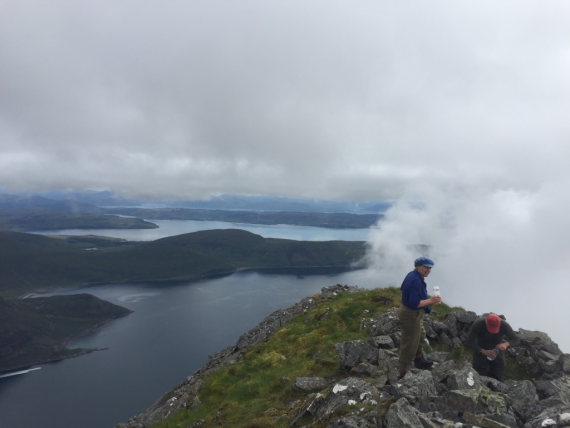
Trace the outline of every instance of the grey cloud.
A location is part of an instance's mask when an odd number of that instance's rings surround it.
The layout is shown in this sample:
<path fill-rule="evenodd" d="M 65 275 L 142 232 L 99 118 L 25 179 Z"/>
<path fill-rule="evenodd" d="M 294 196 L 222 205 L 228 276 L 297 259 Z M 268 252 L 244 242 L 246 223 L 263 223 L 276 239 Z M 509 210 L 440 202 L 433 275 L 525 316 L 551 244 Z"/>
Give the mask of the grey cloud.
<path fill-rule="evenodd" d="M 0 120 L 1 186 L 35 188 L 44 186 L 110 189 L 193 197 L 222 192 L 334 198 L 396 198 L 414 181 L 453 181 L 492 182 L 503 187 L 534 187 L 546 176 L 562 174 L 566 143 L 570 61 L 565 37 L 568 5 L 562 1 L 539 5 L 533 2 L 415 2 L 414 7 L 390 2 L 266 2 L 256 1 L 168 2 L 52 2 L 4 1 L 0 21 Z"/>

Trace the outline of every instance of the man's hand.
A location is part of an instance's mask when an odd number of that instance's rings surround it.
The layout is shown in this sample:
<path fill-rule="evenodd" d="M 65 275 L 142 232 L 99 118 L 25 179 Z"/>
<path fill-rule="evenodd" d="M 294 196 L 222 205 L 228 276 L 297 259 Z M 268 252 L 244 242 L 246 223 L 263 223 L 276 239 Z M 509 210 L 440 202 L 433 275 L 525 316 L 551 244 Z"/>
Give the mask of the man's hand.
<path fill-rule="evenodd" d="M 495 352 L 493 350 L 489 350 L 483 349 L 482 348 L 481 353 L 486 356 L 494 359 L 496 356 Z"/>
<path fill-rule="evenodd" d="M 430 299 L 431 303 L 429 304 L 434 305 L 439 304 L 443 301 L 442 300 L 440 296 L 432 296 Z"/>
<path fill-rule="evenodd" d="M 499 344 L 498 343 L 497 348 L 501 351 L 505 351 L 510 345 L 510 343 L 508 342 L 503 342 Z"/>

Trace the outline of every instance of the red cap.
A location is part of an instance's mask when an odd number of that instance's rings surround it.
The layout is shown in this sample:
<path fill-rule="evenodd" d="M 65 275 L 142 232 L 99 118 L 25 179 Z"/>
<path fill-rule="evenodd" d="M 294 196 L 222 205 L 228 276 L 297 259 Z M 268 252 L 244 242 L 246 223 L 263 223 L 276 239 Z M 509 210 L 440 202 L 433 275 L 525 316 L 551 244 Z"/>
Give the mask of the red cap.
<path fill-rule="evenodd" d="M 487 329 L 490 333 L 495 334 L 499 332 L 501 323 L 501 318 L 497 315 L 493 313 L 486 316 L 486 325 Z"/>

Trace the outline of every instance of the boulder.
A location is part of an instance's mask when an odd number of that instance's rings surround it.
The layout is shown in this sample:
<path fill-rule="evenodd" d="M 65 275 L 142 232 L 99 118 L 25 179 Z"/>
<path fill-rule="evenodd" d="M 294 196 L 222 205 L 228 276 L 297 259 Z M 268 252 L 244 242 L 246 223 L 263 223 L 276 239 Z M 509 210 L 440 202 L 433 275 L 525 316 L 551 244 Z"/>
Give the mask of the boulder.
<path fill-rule="evenodd" d="M 312 392 L 319 391 L 327 387 L 328 383 L 327 380 L 321 377 L 299 377 L 294 380 L 293 386 L 295 390 L 299 391 L 308 392 Z"/>
<path fill-rule="evenodd" d="M 334 421 L 329 422 L 326 426 L 326 428 L 378 428 L 377 418 L 373 415 L 349 415 L 351 416 L 346 416 Z"/>
<path fill-rule="evenodd" d="M 349 377 L 334 384 L 329 390 L 327 396 L 319 394 L 306 408 L 303 412 L 305 414 L 311 414 L 315 420 L 326 420 L 330 418 L 336 410 L 342 407 L 361 406 L 365 405 L 376 406 L 381 398 L 379 391 L 375 386 L 359 378 L 353 377 Z"/>
<path fill-rule="evenodd" d="M 553 428 L 570 426 L 570 406 L 561 404 L 545 409 L 539 414 L 525 423 L 523 428 Z"/>
<path fill-rule="evenodd" d="M 432 397 L 437 396 L 437 389 L 431 372 L 426 370 L 419 371 L 409 372 L 400 381 L 396 386 L 398 389 L 398 395 L 407 399 L 407 402 L 422 410 L 427 410 Z"/>
<path fill-rule="evenodd" d="M 377 348 L 386 349 L 394 349 L 395 347 L 394 341 L 391 336 L 387 335 L 383 335 L 381 336 L 376 336 L 371 338 L 372 342 Z"/>
<path fill-rule="evenodd" d="M 523 329 L 519 329 L 518 334 L 522 346 L 539 351 L 543 350 L 548 352 L 554 355 L 558 356 L 562 353 L 559 348 L 557 344 L 552 341 L 550 337 L 546 333 L 538 331 L 532 331 Z"/>
<path fill-rule="evenodd" d="M 462 367 L 454 370 L 450 370 L 446 380 L 446 384 L 449 390 L 456 390 L 479 389 L 483 386 L 481 378 L 477 372 L 470 366 L 466 365 Z"/>
<path fill-rule="evenodd" d="M 368 341 L 360 340 L 355 340 L 337 344 L 336 347 L 337 353 L 339 357 L 341 366 L 343 369 L 348 370 L 360 363 L 365 362 L 372 364 L 378 364 L 378 349 Z"/>
<path fill-rule="evenodd" d="M 447 410 L 445 413 L 449 416 L 460 416 L 468 413 L 474 415 L 500 423 L 510 427 L 517 427 L 517 421 L 512 408 L 508 397 L 501 393 L 494 392 L 484 387 L 477 389 L 457 390 L 449 391 L 447 395 Z"/>
<path fill-rule="evenodd" d="M 560 366 L 561 369 L 564 374 L 570 374 L 570 354 L 561 354 L 559 358 L 559 362 Z"/>
<path fill-rule="evenodd" d="M 401 398 L 395 402 L 389 408 L 385 418 L 385 428 L 418 428 L 423 426 L 418 416 L 418 411 L 408 402 L 406 398 Z"/>
<path fill-rule="evenodd" d="M 361 321 L 361 328 L 367 329 L 371 337 L 389 335 L 392 337 L 393 334 L 400 331 L 400 325 L 398 313 L 398 308 L 394 308 L 387 311 L 378 313 Z"/>
<path fill-rule="evenodd" d="M 537 393 L 541 401 L 550 400 L 550 402 L 554 402 L 566 405 L 570 405 L 570 376 L 566 375 L 565 376 L 551 380 L 540 380 L 536 382 L 536 387 Z"/>

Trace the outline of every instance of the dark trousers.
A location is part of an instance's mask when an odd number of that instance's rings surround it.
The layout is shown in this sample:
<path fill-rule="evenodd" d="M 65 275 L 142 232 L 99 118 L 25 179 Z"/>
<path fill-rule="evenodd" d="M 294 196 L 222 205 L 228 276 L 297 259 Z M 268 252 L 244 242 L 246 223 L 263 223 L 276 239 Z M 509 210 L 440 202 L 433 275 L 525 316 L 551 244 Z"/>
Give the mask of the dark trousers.
<path fill-rule="evenodd" d="M 414 358 L 421 350 L 421 341 L 425 339 L 425 330 L 423 324 L 424 309 L 416 310 L 410 309 L 403 305 L 400 306 L 399 314 L 401 330 L 399 367 L 400 373 L 406 372 L 409 368 Z"/>
<path fill-rule="evenodd" d="M 473 367 L 480 375 L 485 376 L 492 377 L 500 381 L 503 381 L 504 377 L 503 375 L 505 362 L 501 352 L 495 359 L 491 361 L 487 359 L 487 357 L 479 352 L 473 352 Z"/>

